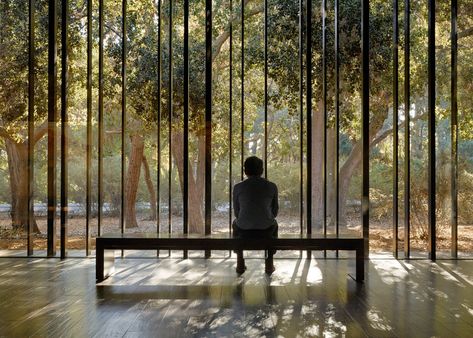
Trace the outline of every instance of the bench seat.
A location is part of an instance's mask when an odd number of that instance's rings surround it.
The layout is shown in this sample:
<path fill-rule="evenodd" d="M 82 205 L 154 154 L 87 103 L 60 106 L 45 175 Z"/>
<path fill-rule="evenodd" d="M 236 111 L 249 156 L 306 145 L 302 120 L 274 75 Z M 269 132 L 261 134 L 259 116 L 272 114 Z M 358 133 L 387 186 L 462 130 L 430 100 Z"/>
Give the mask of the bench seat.
<path fill-rule="evenodd" d="M 215 234 L 206 236 L 200 235 L 139 233 L 113 234 L 105 234 L 96 238 L 96 279 L 98 283 L 110 276 L 114 269 L 114 250 L 267 250 L 271 249 L 280 250 L 351 250 L 356 251 L 356 281 L 362 282 L 364 278 L 364 249 L 363 238 L 347 238 L 323 237 L 306 234 L 280 234 L 278 238 L 263 238 L 247 239 L 233 238 L 227 234 Z"/>

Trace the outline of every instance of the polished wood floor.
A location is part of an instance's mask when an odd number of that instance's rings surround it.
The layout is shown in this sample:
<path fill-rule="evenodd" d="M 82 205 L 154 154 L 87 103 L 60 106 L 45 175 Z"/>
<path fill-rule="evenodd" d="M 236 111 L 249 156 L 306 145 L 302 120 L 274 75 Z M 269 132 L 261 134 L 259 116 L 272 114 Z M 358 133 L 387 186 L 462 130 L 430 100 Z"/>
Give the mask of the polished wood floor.
<path fill-rule="evenodd" d="M 374 258 L 367 265 L 366 283 L 359 285 L 348 276 L 354 269 L 353 260 L 317 259 L 310 261 L 303 259 L 275 259 L 277 269 L 272 277 L 265 276 L 263 259 L 247 259 L 247 272 L 239 278 L 234 271 L 236 262 L 234 258 L 190 259 L 117 259 L 115 275 L 99 285 L 95 285 L 95 260 L 72 258 L 62 261 L 55 259 L 0 258 L 0 337 L 56 336 L 77 337 L 313 337 L 473 337 L 473 261 L 440 261 L 433 263 L 426 260 L 397 261 L 392 259 Z"/>

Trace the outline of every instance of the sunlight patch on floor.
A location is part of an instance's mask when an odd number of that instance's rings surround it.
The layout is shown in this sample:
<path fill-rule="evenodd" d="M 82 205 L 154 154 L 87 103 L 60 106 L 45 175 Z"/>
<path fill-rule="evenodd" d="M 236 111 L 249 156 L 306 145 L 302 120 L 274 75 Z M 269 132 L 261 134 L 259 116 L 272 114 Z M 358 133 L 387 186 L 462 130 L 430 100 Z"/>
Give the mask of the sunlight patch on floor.
<path fill-rule="evenodd" d="M 293 283 L 298 284 L 303 283 L 307 285 L 318 284 L 322 283 L 323 279 L 322 273 L 315 260 L 307 260 L 304 259 L 300 260 L 287 260 L 275 261 L 276 270 L 271 277 L 272 280 L 271 285 L 285 285 Z"/>
<path fill-rule="evenodd" d="M 455 275 L 461 278 L 463 282 L 464 282 L 472 286 L 473 286 L 473 278 L 472 278 L 468 275 L 464 274 L 460 268 L 458 268 L 458 264 L 455 262 L 452 263 L 448 262 L 443 262 L 439 263 L 440 266 L 447 267 L 449 270 L 454 271 Z"/>
<path fill-rule="evenodd" d="M 371 264 L 373 265 L 382 281 L 388 285 L 392 285 L 401 281 L 407 278 L 409 274 L 408 273 L 397 260 L 370 260 Z"/>
<path fill-rule="evenodd" d="M 263 259 L 245 259 L 247 268 L 246 272 L 240 276 L 235 273 L 236 259 L 222 258 L 209 260 L 201 259 L 169 259 L 154 261 L 127 259 L 115 261 L 115 272 L 99 285 L 119 285 L 154 286 L 162 284 L 171 285 L 187 285 L 204 286 L 217 284 L 234 286 L 240 283 L 255 285 L 269 285 L 280 286 L 292 284 L 314 285 L 321 284 L 327 277 L 323 275 L 317 260 L 279 259 L 275 260 L 276 271 L 270 276 L 264 272 L 265 264 Z"/>
<path fill-rule="evenodd" d="M 374 309 L 372 309 L 367 312 L 367 317 L 369 321 L 371 327 L 377 330 L 386 331 L 392 331 L 392 327 L 388 324 L 386 319 L 383 316 L 381 312 Z"/>

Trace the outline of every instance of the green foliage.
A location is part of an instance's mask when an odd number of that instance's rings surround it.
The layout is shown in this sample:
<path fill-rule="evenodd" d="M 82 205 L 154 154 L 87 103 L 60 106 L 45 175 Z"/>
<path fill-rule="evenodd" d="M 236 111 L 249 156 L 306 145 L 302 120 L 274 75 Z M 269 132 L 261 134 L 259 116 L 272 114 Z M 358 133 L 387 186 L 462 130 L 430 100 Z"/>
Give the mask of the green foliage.
<path fill-rule="evenodd" d="M 231 14 L 226 0 L 215 0 L 213 4 L 213 122 L 214 201 L 227 201 L 228 181 L 230 95 L 233 103 L 232 157 L 234 174 L 239 172 L 239 150 L 242 74 L 245 82 L 245 154 L 263 154 L 264 52 L 262 0 L 250 0 L 245 8 L 245 68 L 241 75 L 240 2 L 235 2 Z M 268 36 L 269 130 L 270 143 L 268 149 L 269 177 L 279 185 L 281 198 L 292 208 L 299 202 L 299 6 L 297 2 L 271 0 L 269 4 Z M 156 128 L 161 127 L 163 160 L 169 155 L 167 133 L 169 86 L 169 1 L 162 1 L 162 25 L 159 33 L 157 23 L 157 0 L 128 0 L 126 42 L 128 134 L 138 133 L 144 136 L 146 147 L 145 153 L 155 173 Z M 0 3 L 0 127 L 19 142 L 26 140 L 28 53 L 28 1 L 7 0 Z M 70 0 L 69 51 L 69 97 L 70 128 L 69 199 L 83 204 L 85 196 L 86 28 L 86 0 Z M 105 1 L 105 59 L 104 80 L 105 134 L 104 152 L 106 166 L 103 179 L 107 201 L 118 208 L 121 139 L 116 134 L 121 128 L 121 71 L 122 63 L 121 1 Z M 360 137 L 361 77 L 360 0 L 340 1 L 340 54 L 341 84 L 340 151 L 341 165 L 349 157 Z M 427 64 L 427 2 L 413 2 L 411 28 L 411 115 L 418 120 L 412 123 L 411 175 L 415 180 L 413 187 L 413 203 L 422 215 L 426 197 L 425 118 L 420 118 L 426 108 Z M 375 0 L 370 2 L 371 121 L 382 126 L 379 133 L 392 129 L 392 2 Z M 460 37 L 458 94 L 460 129 L 459 160 L 461 217 L 466 222 L 472 222 L 473 214 L 469 194 L 473 189 L 473 101 L 473 54 L 471 50 L 473 39 L 473 35 Z M 437 104 L 439 169 L 439 192 L 448 191 L 449 178 L 450 120 L 450 16 L 448 2 L 437 2 Z M 199 0 L 190 0 L 190 116 L 192 165 L 197 161 L 197 135 L 204 129 L 205 89 L 205 3 Z M 392 140 L 389 136 L 371 150 L 371 196 L 374 208 L 373 216 L 379 218 L 389 217 L 392 200 Z M 47 117 L 47 63 L 48 1 L 35 1 L 35 119 L 38 127 Z M 173 117 L 173 131 L 182 129 L 183 99 L 183 10 L 181 2 L 174 2 L 173 19 Z M 313 111 L 318 114 L 322 97 L 322 16 L 317 2 L 313 11 Z M 333 4 L 329 4 L 327 15 L 327 63 L 329 127 L 333 127 L 335 54 L 334 47 Z M 35 147 L 35 200 L 46 201 L 46 141 L 44 137 Z M 94 2 L 93 91 L 94 154 L 92 172 L 97 171 L 97 68 L 98 50 L 97 3 Z M 3 149 L 0 154 L 0 201 L 9 202 L 8 158 Z M 473 27 L 473 1 L 461 2 L 458 25 L 460 33 Z M 233 26 L 233 92 L 229 93 L 229 26 L 231 17 Z M 360 199 L 360 175 L 355 171 L 349 190 L 348 200 Z M 172 194 L 176 204 L 180 203 L 179 177 L 174 169 Z M 145 184 L 140 180 L 137 202 L 149 200 Z M 403 83 L 403 38 L 401 29 L 400 50 L 400 87 Z M 400 113 L 402 121 L 404 112 L 402 86 Z M 157 54 L 159 37 L 161 37 L 161 55 Z M 161 121 L 157 119 L 157 107 L 161 107 Z M 168 176 L 163 164 L 162 177 Z M 156 185 L 156 174 L 151 178 Z M 419 224 L 425 220 L 419 215 Z M 400 15 L 400 28 L 404 18 Z"/>

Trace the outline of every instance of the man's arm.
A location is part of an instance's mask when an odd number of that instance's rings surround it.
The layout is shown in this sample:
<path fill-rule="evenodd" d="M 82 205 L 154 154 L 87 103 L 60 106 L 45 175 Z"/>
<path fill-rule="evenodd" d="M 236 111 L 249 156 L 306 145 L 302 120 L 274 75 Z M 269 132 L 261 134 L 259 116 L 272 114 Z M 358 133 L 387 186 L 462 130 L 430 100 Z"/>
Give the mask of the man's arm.
<path fill-rule="evenodd" d="M 276 184 L 275 187 L 275 191 L 272 202 L 272 212 L 274 217 L 276 218 L 278 213 L 279 208 L 278 201 L 278 190 Z"/>
<path fill-rule="evenodd" d="M 234 187 L 233 192 L 233 204 L 234 214 L 237 219 L 239 214 L 240 208 L 239 202 L 238 198 L 237 189 L 238 188 Z"/>

